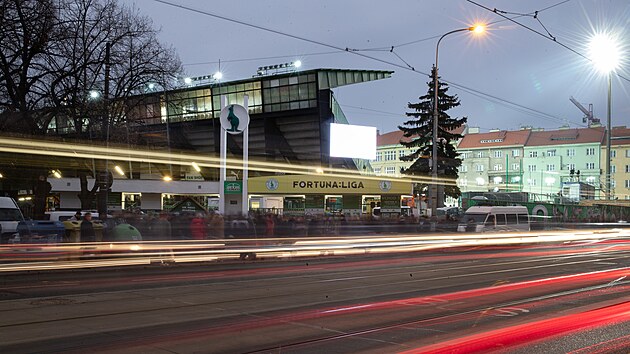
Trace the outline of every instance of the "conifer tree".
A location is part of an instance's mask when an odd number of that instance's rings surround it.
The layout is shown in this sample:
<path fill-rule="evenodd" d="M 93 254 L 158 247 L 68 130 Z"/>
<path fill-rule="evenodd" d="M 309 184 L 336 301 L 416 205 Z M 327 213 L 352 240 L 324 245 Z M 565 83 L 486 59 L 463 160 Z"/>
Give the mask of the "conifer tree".
<path fill-rule="evenodd" d="M 428 88 L 427 94 L 419 97 L 420 103 L 408 103 L 408 107 L 414 111 L 405 114 L 412 118 L 399 127 L 406 139 L 401 140 L 402 145 L 415 151 L 401 158 L 404 161 L 412 161 L 411 165 L 400 172 L 404 174 L 422 177 L 426 177 L 427 183 L 419 186 L 421 191 L 428 186 L 432 172 L 431 162 L 433 127 L 433 118 L 434 78 L 436 74 L 434 67 L 430 76 L 431 81 L 427 82 Z M 448 95 L 448 84 L 439 81 L 438 75 L 438 143 L 437 150 L 438 162 L 437 167 L 438 177 L 444 184 L 444 193 L 448 196 L 455 198 L 459 197 L 461 193 L 455 182 L 458 176 L 458 169 L 461 164 L 461 160 L 454 144 L 463 136 L 454 132 L 467 122 L 467 117 L 452 118 L 445 112 L 460 105 L 457 95 Z"/>

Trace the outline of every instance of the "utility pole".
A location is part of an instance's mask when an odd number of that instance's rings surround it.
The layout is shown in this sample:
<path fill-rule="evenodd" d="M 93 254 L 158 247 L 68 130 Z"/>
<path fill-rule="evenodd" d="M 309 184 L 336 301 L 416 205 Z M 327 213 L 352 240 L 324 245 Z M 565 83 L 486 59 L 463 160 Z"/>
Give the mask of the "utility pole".
<path fill-rule="evenodd" d="M 105 71 L 104 84 L 102 118 L 102 135 L 105 137 L 107 150 L 109 149 L 110 126 L 109 107 L 110 66 L 110 51 L 111 45 L 108 41 L 105 48 Z M 99 218 L 104 221 L 107 216 L 107 210 L 108 194 L 112 184 L 113 177 L 108 168 L 109 161 L 106 159 L 102 170 L 98 172 L 94 182 L 99 184 L 97 208 L 99 213 Z"/>

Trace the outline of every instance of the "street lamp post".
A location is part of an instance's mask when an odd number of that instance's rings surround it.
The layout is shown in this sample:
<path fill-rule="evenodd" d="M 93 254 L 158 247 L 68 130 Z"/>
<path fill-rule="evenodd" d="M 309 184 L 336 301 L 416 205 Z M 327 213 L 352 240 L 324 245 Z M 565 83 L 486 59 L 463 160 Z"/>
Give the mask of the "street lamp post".
<path fill-rule="evenodd" d="M 612 124 L 611 118 L 612 104 L 612 77 L 613 73 L 620 63 L 621 59 L 621 52 L 619 46 L 611 35 L 604 33 L 600 33 L 593 36 L 589 43 L 589 56 L 598 71 L 607 74 L 608 81 L 607 94 L 607 124 L 606 153 L 605 190 L 606 199 L 611 199 L 611 159 L 612 155 L 611 150 Z"/>
<path fill-rule="evenodd" d="M 481 25 L 477 25 L 475 26 L 458 29 L 448 32 L 441 36 L 437 42 L 436 47 L 435 64 L 433 68 L 433 81 L 434 89 L 433 112 L 433 123 L 432 146 L 432 157 L 431 161 L 432 181 L 430 191 L 431 213 L 432 217 L 436 215 L 437 211 L 439 197 L 438 192 L 438 179 L 437 175 L 438 171 L 438 161 L 437 150 L 439 122 L 438 95 L 438 61 L 439 47 L 441 40 L 450 34 L 467 31 L 471 31 L 478 34 L 484 31 L 485 27 Z"/>

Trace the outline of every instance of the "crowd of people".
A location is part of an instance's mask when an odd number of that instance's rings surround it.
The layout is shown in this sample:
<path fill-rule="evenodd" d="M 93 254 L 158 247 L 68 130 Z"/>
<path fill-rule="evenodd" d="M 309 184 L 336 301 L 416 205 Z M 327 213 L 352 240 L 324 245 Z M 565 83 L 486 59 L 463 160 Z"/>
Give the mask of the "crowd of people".
<path fill-rule="evenodd" d="M 180 213 L 161 212 L 157 213 L 125 212 L 115 212 L 105 220 L 102 240 L 107 241 L 117 240 L 114 231 L 118 225 L 129 225 L 136 229 L 142 240 L 149 241 L 182 240 L 199 240 L 233 238 L 273 238 L 348 235 L 378 232 L 412 232 L 421 231 L 422 222 L 413 216 L 375 219 L 370 217 L 355 215 L 351 216 L 341 215 L 283 215 L 271 213 L 253 212 L 246 216 L 224 216 L 216 211 L 192 213 L 188 212 Z M 82 217 L 79 212 L 74 218 L 81 221 L 81 240 L 92 241 L 96 238 L 90 213 L 85 213 Z"/>

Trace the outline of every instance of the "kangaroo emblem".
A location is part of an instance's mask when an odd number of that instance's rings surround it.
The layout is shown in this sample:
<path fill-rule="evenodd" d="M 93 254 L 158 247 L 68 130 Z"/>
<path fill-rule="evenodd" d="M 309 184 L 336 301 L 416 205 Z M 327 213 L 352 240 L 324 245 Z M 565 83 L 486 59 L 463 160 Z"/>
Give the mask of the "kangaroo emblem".
<path fill-rule="evenodd" d="M 233 113 L 234 106 L 229 106 L 229 112 L 227 118 L 231 125 L 231 127 L 228 131 L 234 132 L 238 132 L 239 130 L 238 129 L 240 121 L 238 117 Z"/>

